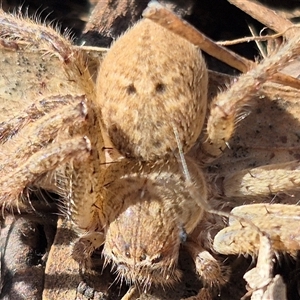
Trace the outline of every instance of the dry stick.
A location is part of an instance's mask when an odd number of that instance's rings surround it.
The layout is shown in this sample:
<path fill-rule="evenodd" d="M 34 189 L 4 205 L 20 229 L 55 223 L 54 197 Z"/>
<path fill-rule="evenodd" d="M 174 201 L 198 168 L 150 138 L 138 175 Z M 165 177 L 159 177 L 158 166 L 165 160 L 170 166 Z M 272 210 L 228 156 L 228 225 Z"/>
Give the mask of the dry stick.
<path fill-rule="evenodd" d="M 244 73 L 251 69 L 253 67 L 254 63 L 251 61 L 234 53 L 223 47 L 218 45 L 207 37 L 201 33 L 192 26 L 172 12 L 156 2 L 151 2 L 143 13 L 143 16 L 150 19 L 155 22 L 164 27 L 184 38 L 193 44 L 200 47 L 204 51 L 218 59 L 239 70 Z"/>
<path fill-rule="evenodd" d="M 270 79 L 270 80 L 275 83 L 282 84 L 289 86 L 293 88 L 300 89 L 300 80 L 293 77 L 289 75 L 283 73 L 279 73 L 279 72 L 275 74 Z"/>
<path fill-rule="evenodd" d="M 229 2 L 248 14 L 269 28 L 277 32 L 279 32 L 288 31 L 286 30 L 294 26 L 294 24 L 288 20 L 276 14 L 276 12 L 261 5 L 248 0 L 228 0 Z M 293 33 L 287 33 L 287 35 L 288 35 Z"/>
<path fill-rule="evenodd" d="M 184 38 L 193 44 L 200 47 L 204 51 L 216 58 L 236 69 L 244 73 L 245 73 L 254 67 L 255 63 L 225 48 L 218 45 L 188 23 L 166 8 L 157 2 L 155 1 L 149 3 L 147 8 L 143 11 L 143 16 L 151 20 Z M 288 75 L 282 73 L 278 73 L 268 80 L 295 88 L 300 89 L 300 80 Z M 278 29 L 285 31 L 292 26 L 284 26 L 278 26 Z M 277 16 L 272 10 L 271 12 Z M 233 0 L 237 2 L 239 0 Z M 289 23 L 291 22 L 285 20 Z"/>
<path fill-rule="evenodd" d="M 283 32 L 287 39 L 292 38 L 295 34 L 299 33 L 299 29 L 291 22 L 285 18 L 278 15 L 275 11 L 271 10 L 260 4 L 247 0 L 228 0 L 229 2 L 248 14 L 252 17 L 273 30 L 279 32 Z M 270 80 L 277 83 L 286 85 L 295 88 L 300 89 L 300 81 L 293 77 L 286 74 L 280 73 L 275 73 Z"/>

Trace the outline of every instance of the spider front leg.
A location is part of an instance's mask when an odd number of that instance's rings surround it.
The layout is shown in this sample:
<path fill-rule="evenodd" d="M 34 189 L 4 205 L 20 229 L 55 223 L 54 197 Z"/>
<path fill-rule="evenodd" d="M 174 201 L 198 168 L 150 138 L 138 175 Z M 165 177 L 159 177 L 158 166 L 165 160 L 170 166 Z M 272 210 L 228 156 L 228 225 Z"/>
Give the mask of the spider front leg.
<path fill-rule="evenodd" d="M 273 250 L 279 252 L 288 253 L 295 258 L 300 248 L 299 228 L 295 225 L 298 221 L 300 213 L 300 208 L 298 205 L 276 204 L 270 204 L 260 203 L 258 204 L 244 205 L 236 207 L 231 211 L 231 216 L 229 219 L 229 227 L 227 227 L 218 232 L 214 239 L 213 248 L 218 252 L 226 255 L 230 254 L 257 255 L 260 244 L 261 231 L 267 233 L 271 241 Z M 245 221 L 241 221 L 241 219 L 245 219 Z"/>
<path fill-rule="evenodd" d="M 76 206 L 81 208 L 82 195 L 85 185 L 89 188 L 90 177 L 94 169 L 91 162 L 94 156 L 101 157 L 95 150 L 97 144 L 102 144 L 101 133 L 93 102 L 95 95 L 93 82 L 87 66 L 88 60 L 82 51 L 74 47 L 67 37 L 62 36 L 49 26 L 44 26 L 22 18 L 17 18 L 0 10 L 0 34 L 3 39 L 1 54 L 4 63 L 0 73 L 0 85 L 3 99 L 2 104 L 7 102 L 7 107 L 1 107 L 0 134 L 1 147 L 0 162 L 0 182 L 2 189 L 0 195 L 0 206 L 4 210 L 6 206 L 14 207 L 25 187 L 33 184 L 48 189 L 50 183 L 39 179 L 40 175 L 55 170 L 55 175 L 47 174 L 43 179 L 55 180 L 50 187 L 57 188 L 57 192 L 70 201 L 66 201 L 70 216 L 75 209 L 71 211 L 70 207 Z M 11 70 L 19 76 L 8 76 Z M 18 50 L 12 49 L 11 44 L 15 45 Z M 12 158 L 6 163 L 8 157 Z"/>
<path fill-rule="evenodd" d="M 237 123 L 246 117 L 249 112 L 244 108 L 251 106 L 253 100 L 259 91 L 262 85 L 272 78 L 277 71 L 285 66 L 296 56 L 299 51 L 299 40 L 295 34 L 295 37 L 288 40 L 275 54 L 273 52 L 272 56 L 268 57 L 258 64 L 252 69 L 238 78 L 236 82 L 233 82 L 232 86 L 225 91 L 214 98 L 210 106 L 210 114 L 207 123 L 207 132 L 205 133 L 204 140 L 201 151 L 202 151 L 205 157 L 202 158 L 203 161 L 208 161 L 213 160 L 222 154 L 225 148 L 229 146 L 229 140 L 233 134 Z"/>
<path fill-rule="evenodd" d="M 201 244 L 192 240 L 188 240 L 184 246 L 188 251 L 194 261 L 195 265 L 196 271 L 200 278 L 203 283 L 203 287 L 196 296 L 187 299 L 192 300 L 197 300 L 212 299 L 217 290 L 218 292 L 221 286 L 228 282 L 229 278 L 229 273 L 227 269 L 215 258 L 206 250 L 201 246 Z"/>
<path fill-rule="evenodd" d="M 28 124 L 18 132 L 16 137 L 13 137 L 5 143 L 1 145 L 0 163 L 0 184 L 2 188 L 0 199 L 0 204 L 3 210 L 7 207 L 11 207 L 18 206 L 18 202 L 15 203 L 26 186 L 31 184 L 43 174 L 56 168 L 69 159 L 74 157 L 81 159 L 86 157 L 86 153 L 90 151 L 91 146 L 88 138 L 81 136 L 69 137 L 60 141 L 58 137 L 60 132 L 68 131 L 69 127 L 84 123 L 87 114 L 87 110 L 84 97 L 75 97 L 66 105 L 57 105 L 57 107 L 34 122 Z M 18 136 L 19 142 L 14 141 Z"/>
<path fill-rule="evenodd" d="M 88 177 L 88 169 L 87 164 L 91 161 L 93 169 L 100 165 L 95 161 L 88 160 L 84 167 L 80 167 L 78 171 L 82 173 L 79 178 L 88 178 L 92 183 L 85 182 L 85 190 L 79 186 L 74 187 L 73 196 L 75 204 L 71 206 L 71 217 L 85 233 L 81 236 L 75 244 L 72 254 L 73 258 L 84 268 L 90 268 L 91 254 L 98 248 L 104 244 L 107 230 L 109 225 L 128 204 L 124 204 L 123 198 L 128 192 L 139 188 L 133 185 L 131 188 L 126 180 L 120 180 L 121 176 L 127 177 L 127 173 L 136 165 L 134 163 L 124 159 L 108 165 L 96 172 L 92 172 L 93 178 Z M 83 180 L 76 180 L 75 185 L 82 184 Z M 86 188 L 89 183 L 93 188 Z M 85 200 L 79 202 L 76 198 Z M 85 194 L 79 194 L 84 190 Z"/>
<path fill-rule="evenodd" d="M 195 264 L 196 272 L 199 276 L 203 284 L 203 287 L 196 296 L 187 299 L 192 300 L 199 300 L 212 299 L 216 294 L 220 292 L 221 287 L 229 281 L 230 273 L 229 268 L 223 266 L 221 262 L 211 254 L 211 250 L 213 249 L 212 242 L 213 237 L 218 230 L 224 227 L 223 220 L 219 217 L 206 212 L 202 221 L 197 226 L 183 245 L 192 258 Z"/>
<path fill-rule="evenodd" d="M 280 274 L 274 275 L 274 265 L 276 260 L 280 258 L 279 253 L 284 253 L 296 257 L 300 248 L 299 229 L 296 225 L 299 218 L 300 210 L 299 206 L 295 205 L 279 204 L 266 204 L 260 203 L 235 207 L 231 212 L 232 215 L 229 219 L 229 226 L 219 231 L 215 237 L 213 245 L 214 249 L 219 253 L 230 255 L 228 254 L 258 256 L 256 267 L 247 272 L 244 277 L 248 284 L 248 292 L 243 299 L 245 299 L 251 295 L 251 299 L 261 300 L 264 299 L 286 299 L 287 294 L 286 287 Z"/>
<path fill-rule="evenodd" d="M 300 165 L 299 161 L 294 161 L 280 164 L 274 164 L 238 171 L 226 176 L 223 182 L 223 190 L 226 197 L 260 197 L 267 196 L 271 194 L 284 193 L 288 191 L 295 191 L 300 189 Z"/>
<path fill-rule="evenodd" d="M 83 236 L 77 241 L 76 242 L 72 251 L 72 255 L 73 259 L 77 261 L 82 269 L 90 269 L 92 265 L 91 261 L 91 257 L 94 251 L 105 243 L 105 234 L 102 232 L 91 232 L 89 233 L 88 233 Z"/>

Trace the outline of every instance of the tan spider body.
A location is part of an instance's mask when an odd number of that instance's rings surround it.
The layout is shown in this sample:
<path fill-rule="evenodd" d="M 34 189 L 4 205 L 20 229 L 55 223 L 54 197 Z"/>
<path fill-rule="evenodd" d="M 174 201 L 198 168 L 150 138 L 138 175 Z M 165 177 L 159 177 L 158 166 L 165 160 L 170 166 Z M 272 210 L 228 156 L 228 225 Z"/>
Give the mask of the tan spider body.
<path fill-rule="evenodd" d="M 104 244 L 103 254 L 106 259 L 115 265 L 120 276 L 129 282 L 139 285 L 146 290 L 153 284 L 169 285 L 180 278 L 177 264 L 180 246 L 192 232 L 202 219 L 207 199 L 207 189 L 204 176 L 193 161 L 188 160 L 188 169 L 192 177 L 192 186 L 187 191 L 187 182 L 179 161 L 174 156 L 178 151 L 178 143 L 174 132 L 178 130 L 179 144 L 183 146 L 185 152 L 190 149 L 200 134 L 204 121 L 207 103 L 207 71 L 202 57 L 193 45 L 149 20 L 142 20 L 117 41 L 112 47 L 101 65 L 97 82 L 97 101 L 101 110 L 104 127 L 113 143 L 126 158 L 114 165 L 108 167 L 105 171 L 102 195 L 94 204 L 89 216 L 81 214 L 75 203 L 75 214 L 84 216 L 85 220 L 94 220 L 88 227 L 77 221 L 78 226 L 88 231 L 87 237 L 82 237 L 74 248 L 74 258 L 82 263 L 89 259 L 81 254 L 85 252 L 88 256 L 97 248 Z M 209 286 L 220 282 L 207 278 Z M 207 255 L 209 260 L 217 264 L 211 255 Z M 199 253 L 204 251 L 199 243 L 198 248 Z M 206 281 L 205 270 L 202 278 Z M 99 235 L 99 228 L 104 232 Z M 174 62 L 173 57 L 179 58 Z"/>
<path fill-rule="evenodd" d="M 74 47 L 52 29 L 0 13 L 0 33 L 2 49 L 9 57 L 11 66 L 20 66 L 20 78 L 25 77 L 27 58 L 38 51 L 39 62 L 30 66 L 33 76 L 26 85 L 2 72 L 0 80 L 2 103 L 9 103 L 12 109 L 1 107 L 0 202 L 4 213 L 16 207 L 22 213 L 28 208 L 19 197 L 26 188 L 33 185 L 55 191 L 65 198 L 67 212 L 81 236 L 74 246 L 73 257 L 80 262 L 81 267 L 90 267 L 90 258 L 94 251 L 102 245 L 105 259 L 116 267 L 121 278 L 147 291 L 151 285 L 168 285 L 179 279 L 178 260 L 179 250 L 182 245 L 194 260 L 197 272 L 203 280 L 204 287 L 196 297 L 200 300 L 219 292 L 219 287 L 228 281 L 228 272 L 209 252 L 212 248 L 209 226 L 212 216 L 206 212 L 215 196 L 222 197 L 261 199 L 275 193 L 299 190 L 298 162 L 292 160 L 293 153 L 279 164 L 271 159 L 255 164 L 242 163 L 243 168 L 222 169 L 218 176 L 221 180 L 218 193 L 214 182 L 216 163 L 201 170 L 195 158 L 202 163 L 215 159 L 225 151 L 225 158 L 233 135 L 237 122 L 247 115 L 246 105 L 255 106 L 256 96 L 264 88 L 268 89 L 267 80 L 296 56 L 299 50 L 299 38 L 288 40 L 276 54 L 266 59 L 238 79 L 231 87 L 213 98 L 207 115 L 207 70 L 201 55 L 193 45 L 148 20 L 142 20 L 115 43 L 100 68 L 96 87 L 88 70 L 88 62 L 84 51 Z M 115 162 L 105 165 L 105 147 L 110 146 L 108 139 L 123 156 L 117 155 Z M 185 155 L 196 142 L 192 152 L 194 158 L 187 158 L 187 171 L 182 167 L 184 163 L 179 155 L 182 149 Z M 10 90 L 17 87 L 20 93 L 9 96 Z M 218 162 L 226 167 L 226 159 L 219 158 Z M 267 162 L 273 165 L 252 168 Z M 218 223 L 211 228 L 219 229 L 224 225 Z M 207 118 L 207 127 L 203 130 L 204 118 Z M 221 241 L 218 250 L 224 252 L 222 246 Z M 239 253 L 244 250 L 233 250 Z"/>

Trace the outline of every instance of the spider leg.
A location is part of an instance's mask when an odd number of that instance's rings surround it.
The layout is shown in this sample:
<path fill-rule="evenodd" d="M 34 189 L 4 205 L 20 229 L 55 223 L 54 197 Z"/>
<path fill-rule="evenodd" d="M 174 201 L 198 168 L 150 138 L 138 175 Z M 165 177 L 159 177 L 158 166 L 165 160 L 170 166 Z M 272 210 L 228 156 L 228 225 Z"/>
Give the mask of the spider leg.
<path fill-rule="evenodd" d="M 59 131 L 84 121 L 86 116 L 84 98 L 78 96 L 77 101 L 69 106 L 58 108 L 40 118 L 32 126 L 28 125 L 17 134 L 21 137 L 19 144 L 12 139 L 3 144 L 1 148 L 0 161 L 1 161 L 0 170 L 0 185 L 2 188 L 0 200 L 0 204 L 4 209 L 5 204 L 10 206 L 14 204 L 26 186 L 33 182 L 41 175 L 59 166 L 67 160 L 73 157 L 78 157 L 81 155 L 86 156 L 86 151 L 89 151 L 91 146 L 88 138 L 84 137 L 70 137 L 61 141 L 53 141 L 58 135 Z M 12 156 L 14 159 L 7 159 Z"/>
<path fill-rule="evenodd" d="M 198 295 L 194 297 L 188 298 L 189 300 L 196 299 L 194 300 L 212 299 L 215 292 L 223 285 L 227 282 L 229 278 L 229 274 L 228 269 L 221 265 L 219 261 L 215 258 L 206 250 L 202 247 L 200 243 L 196 242 L 193 240 L 188 240 L 184 246 L 190 254 L 195 263 L 196 271 L 200 277 L 203 283 L 204 287 L 199 291 Z"/>
<path fill-rule="evenodd" d="M 271 194 L 284 193 L 288 191 L 293 191 L 300 190 L 300 165 L 299 160 L 285 163 L 267 165 L 254 168 L 244 169 L 228 175 L 224 178 L 222 190 L 227 197 L 260 197 L 267 196 Z"/>
<path fill-rule="evenodd" d="M 52 144 L 42 149 L 34 154 L 25 162 L 16 168 L 16 170 L 7 177 L 6 175 L 4 182 L 0 182 L 3 189 L 0 201 L 2 208 L 4 209 L 6 205 L 10 206 L 15 204 L 16 195 L 21 194 L 25 187 L 39 176 L 57 167 L 68 159 L 78 155 L 84 156 L 85 152 L 90 150 L 90 141 L 85 137 L 75 137 L 57 144 Z"/>
<path fill-rule="evenodd" d="M 278 204 L 269 204 L 261 203 L 257 204 L 245 205 L 234 208 L 231 212 L 231 216 L 229 219 L 229 227 L 227 227 L 218 232 L 214 239 L 213 247 L 218 253 L 227 254 L 240 254 L 256 256 L 258 254 L 261 241 L 261 233 L 267 233 L 274 251 L 288 253 L 295 256 L 300 248 L 300 241 L 298 231 L 299 227 L 294 225 L 298 222 L 300 211 L 300 207 L 296 205 Z M 254 229 L 253 225 L 257 226 L 257 230 Z M 240 220 L 245 217 L 245 222 Z M 238 215 L 238 219 L 234 217 Z"/>
<path fill-rule="evenodd" d="M 17 115 L 11 118 L 0 123 L 0 143 L 3 144 L 7 142 L 20 132 L 20 130 L 29 124 L 36 121 L 45 115 L 52 113 L 50 119 L 57 115 L 58 111 L 65 106 L 70 105 L 69 110 L 76 109 L 74 108 L 82 102 L 82 106 L 84 106 L 86 101 L 84 96 L 80 96 L 74 97 L 70 95 L 56 96 L 51 96 L 31 103 L 29 102 L 27 107 L 23 110 L 17 112 Z M 9 148 L 12 146 L 10 144 Z M 27 129 L 25 132 L 27 132 L 28 128 Z"/>
<path fill-rule="evenodd" d="M 89 195 L 85 195 L 83 191 L 85 186 L 89 188 L 91 174 L 99 173 L 98 161 L 104 162 L 101 151 L 103 144 L 99 122 L 100 113 L 94 102 L 95 95 L 93 81 L 88 69 L 87 58 L 80 48 L 75 48 L 67 37 L 59 34 L 51 27 L 35 23 L 25 18 L 17 18 L 0 10 L 0 34 L 3 39 L 2 55 L 6 58 L 6 68 L 14 68 L 15 76 L 7 76 L 5 68 L 0 75 L 0 87 L 4 94 L 2 102 L 7 103 L 7 107 L 1 108 L 4 113 L 0 121 L 0 139 L 1 143 L 0 164 L 0 183 L 3 188 L 0 194 L 0 208 L 4 203 L 14 205 L 18 202 L 19 196 L 25 187 L 38 179 L 37 186 L 47 188 L 52 185 L 46 182 L 40 181 L 39 176 L 55 169 L 60 168 L 54 174 L 63 173 L 59 181 L 58 193 L 68 197 L 67 203 L 70 215 L 74 212 L 74 220 L 77 215 L 76 207 L 89 207 Z M 82 219 L 89 219 L 89 216 L 83 215 Z M 93 153 L 85 154 L 91 148 Z M 89 136 L 93 142 L 89 146 Z M 66 169 L 61 168 L 67 162 Z M 79 227 L 83 227 L 81 223 L 77 223 Z M 7 158 L 14 158 L 7 162 Z M 47 159 L 52 161 L 47 164 Z M 64 182 L 67 177 L 69 182 Z M 47 177 L 53 176 L 48 173 Z M 87 104 L 85 109 L 85 100 Z"/>
<path fill-rule="evenodd" d="M 205 154 L 204 160 L 207 161 L 213 160 L 219 156 L 229 144 L 227 143 L 233 134 L 237 123 L 243 119 L 248 115 L 247 106 L 251 106 L 251 102 L 257 94 L 265 82 L 272 79 L 272 78 L 277 71 L 282 68 L 296 56 L 300 46 L 300 42 L 299 35 L 295 35 L 294 37 L 286 41 L 278 51 L 277 53 L 265 59 L 248 72 L 240 76 L 226 91 L 221 93 L 214 98 L 210 106 L 210 114 L 207 123 L 207 131 L 204 136 L 204 140 L 201 151 Z"/>
<path fill-rule="evenodd" d="M 83 236 L 77 241 L 76 242 L 72 251 L 72 255 L 73 259 L 77 261 L 82 269 L 87 269 L 91 268 L 91 257 L 94 251 L 102 245 L 104 244 L 105 240 L 105 236 L 103 232 L 91 232 L 89 233 L 88 233 Z"/>
<path fill-rule="evenodd" d="M 251 255 L 258 254 L 258 258 L 256 267 L 247 272 L 244 277 L 248 284 L 248 293 L 241 299 L 247 299 L 251 294 L 251 299 L 257 299 L 261 300 L 268 299 L 286 299 L 286 287 L 280 275 L 273 276 L 273 271 L 275 251 L 287 251 L 281 248 L 285 241 L 287 228 L 291 228 L 295 221 L 292 217 L 288 218 L 284 213 L 284 205 L 275 205 L 255 204 L 253 205 L 248 205 L 236 208 L 232 210 L 233 215 L 231 220 L 232 224 L 218 233 L 215 238 L 214 245 L 215 250 L 221 253 L 250 254 Z M 260 232 L 255 230 L 245 222 L 244 224 L 234 219 L 234 214 L 241 216 L 243 212 L 260 230 Z M 287 227 L 282 223 L 281 225 L 279 220 L 283 221 L 290 218 L 290 222 L 286 222 Z M 279 212 L 283 213 L 281 217 Z M 274 222 L 276 217 L 277 223 Z M 289 215 L 292 211 L 288 211 Z M 296 206 L 291 206 L 292 209 Z M 275 219 L 271 220 L 272 216 Z"/>
<path fill-rule="evenodd" d="M 81 96 L 77 97 L 67 97 L 73 100 L 66 104 L 59 104 L 49 112 L 46 111 L 41 113 L 42 116 L 34 122 L 28 121 L 25 128 L 17 132 L 20 138 L 21 137 L 20 141 L 16 143 L 13 138 L 9 140 L 1 146 L 1 156 L 13 157 L 21 161 L 28 158 L 32 154 L 47 144 L 52 142 L 57 136 L 59 132 L 61 132 L 69 127 L 84 121 L 87 114 L 86 102 L 85 97 Z M 9 167 L 12 162 L 8 161 L 0 169 Z M 11 165 L 12 169 L 16 167 L 16 162 Z M 14 124 L 16 120 L 12 120 L 12 124 Z M 8 126 L 10 126 L 11 122 L 8 122 Z M 35 115 L 30 117 L 34 119 Z"/>

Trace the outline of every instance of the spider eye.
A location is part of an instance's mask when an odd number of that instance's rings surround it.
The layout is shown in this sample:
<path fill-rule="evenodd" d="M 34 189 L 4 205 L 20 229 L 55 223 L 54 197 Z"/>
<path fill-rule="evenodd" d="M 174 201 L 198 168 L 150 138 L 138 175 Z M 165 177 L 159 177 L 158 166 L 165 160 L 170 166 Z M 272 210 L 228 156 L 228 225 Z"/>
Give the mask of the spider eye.
<path fill-rule="evenodd" d="M 130 247 L 130 245 L 129 244 L 125 244 L 124 250 L 125 254 L 125 255 L 127 258 L 131 258 Z"/>
<path fill-rule="evenodd" d="M 142 261 L 146 259 L 146 255 L 144 252 L 139 258 L 140 261 Z"/>

